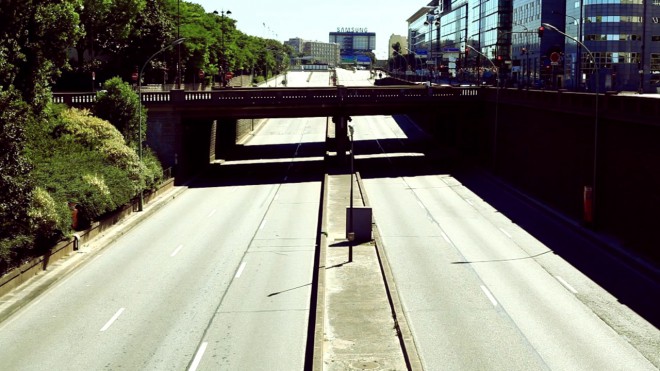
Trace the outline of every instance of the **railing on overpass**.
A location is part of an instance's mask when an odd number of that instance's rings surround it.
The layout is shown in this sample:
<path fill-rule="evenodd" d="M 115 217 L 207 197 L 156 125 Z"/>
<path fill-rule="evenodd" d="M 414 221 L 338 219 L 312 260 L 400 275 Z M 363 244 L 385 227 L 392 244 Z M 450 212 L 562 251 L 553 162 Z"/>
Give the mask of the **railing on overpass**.
<path fill-rule="evenodd" d="M 421 85 L 415 86 L 359 87 L 346 87 L 342 86 L 318 88 L 238 88 L 210 91 L 185 91 L 175 90 L 159 92 L 147 91 L 142 91 L 142 101 L 145 105 L 179 103 L 177 104 L 194 103 L 221 103 L 225 105 L 235 105 L 248 106 L 303 102 L 307 104 L 343 101 L 350 102 L 368 101 L 372 103 L 377 102 L 398 101 L 411 99 L 466 96 L 479 96 L 479 88 L 455 88 L 451 87 L 431 88 Z M 85 92 L 81 93 L 53 93 L 53 101 L 71 106 L 85 106 L 93 104 L 96 100 L 96 92 Z"/>
<path fill-rule="evenodd" d="M 449 103 L 456 100 L 479 102 L 485 100 L 495 102 L 496 87 L 427 87 L 423 85 L 402 86 L 350 87 L 345 86 L 305 88 L 238 88 L 209 91 L 191 91 L 175 90 L 160 92 L 142 91 L 142 102 L 148 108 L 154 109 L 171 107 L 198 116 L 208 111 L 217 117 L 229 116 L 246 118 L 291 116 L 312 114 L 331 115 L 333 110 L 347 106 L 351 114 L 384 114 L 423 109 L 434 109 L 434 103 Z M 499 91 L 499 104 L 532 105 L 546 108 L 591 115 L 595 107 L 594 94 L 562 91 L 506 89 L 502 87 Z M 608 93 L 600 96 L 599 114 L 614 117 L 626 115 L 639 121 L 651 121 L 660 114 L 660 99 L 654 99 Z M 54 93 L 53 98 L 54 102 L 82 108 L 91 106 L 96 100 L 96 92 L 81 93 Z"/>

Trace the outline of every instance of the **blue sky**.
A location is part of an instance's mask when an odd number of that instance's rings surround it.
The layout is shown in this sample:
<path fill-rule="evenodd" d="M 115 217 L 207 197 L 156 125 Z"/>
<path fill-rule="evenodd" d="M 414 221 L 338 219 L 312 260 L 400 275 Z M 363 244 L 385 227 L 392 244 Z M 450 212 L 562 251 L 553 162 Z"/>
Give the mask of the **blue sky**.
<path fill-rule="evenodd" d="M 377 45 L 376 55 L 379 59 L 386 58 L 390 34 L 407 35 L 407 25 L 406 20 L 422 7 L 428 4 L 428 0 L 417 1 L 413 0 L 328 0 L 322 1 L 306 0 L 186 0 L 185 1 L 202 5 L 207 12 L 228 10 L 232 12 L 231 17 L 237 21 L 237 28 L 247 34 L 284 41 L 290 38 L 299 37 L 307 40 L 328 42 L 328 33 L 334 31 L 339 27 L 367 28 L 369 32 L 375 32 Z"/>

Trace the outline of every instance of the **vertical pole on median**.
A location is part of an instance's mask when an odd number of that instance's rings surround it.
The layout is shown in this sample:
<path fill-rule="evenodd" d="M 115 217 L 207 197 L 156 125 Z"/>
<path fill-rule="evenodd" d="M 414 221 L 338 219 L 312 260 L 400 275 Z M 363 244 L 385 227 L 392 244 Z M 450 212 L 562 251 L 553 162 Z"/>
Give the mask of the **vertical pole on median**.
<path fill-rule="evenodd" d="M 348 125 L 348 129 L 350 137 L 350 197 L 350 206 L 349 217 L 349 230 L 347 234 L 347 238 L 349 242 L 349 257 L 347 261 L 352 262 L 353 258 L 353 241 L 355 240 L 355 236 L 353 212 L 354 208 L 353 201 L 353 192 L 354 184 L 353 180 L 354 172 L 354 153 L 353 140 L 354 128 L 352 125 Z"/>

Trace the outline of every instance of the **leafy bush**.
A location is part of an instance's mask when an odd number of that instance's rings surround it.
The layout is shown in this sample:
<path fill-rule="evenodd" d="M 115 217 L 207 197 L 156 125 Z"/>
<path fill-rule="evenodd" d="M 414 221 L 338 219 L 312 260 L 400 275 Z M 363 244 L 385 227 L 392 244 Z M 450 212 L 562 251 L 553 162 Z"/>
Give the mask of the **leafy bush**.
<path fill-rule="evenodd" d="M 72 213 L 68 205 L 77 205 L 79 227 L 85 227 L 85 221 L 93 221 L 131 201 L 143 189 L 155 187 L 162 178 L 162 167 L 154 154 L 149 150 L 145 150 L 142 163 L 135 150 L 127 145 L 123 135 L 109 122 L 93 116 L 86 110 L 71 109 L 57 105 L 49 105 L 36 117 L 18 94 L 0 90 L 0 190 L 0 250 L 0 274 L 50 247 L 57 239 L 71 234 Z"/>
<path fill-rule="evenodd" d="M 124 137 L 127 143 L 133 148 L 137 148 L 140 125 L 142 126 L 142 132 L 146 134 L 146 110 L 143 106 L 141 114 L 139 114 L 140 104 L 138 95 L 129 84 L 125 82 L 118 77 L 114 77 L 106 81 L 103 86 L 103 91 L 97 92 L 97 101 L 94 108 L 94 114 L 98 117 L 108 121 L 117 128 Z"/>
<path fill-rule="evenodd" d="M 56 202 L 49 192 L 40 187 L 36 187 L 33 192 L 28 214 L 32 222 L 31 226 L 33 234 L 38 245 L 49 245 L 60 237 L 64 232 L 69 230 L 70 218 L 71 214 L 66 204 Z"/>
<path fill-rule="evenodd" d="M 122 135 L 107 122 L 91 116 L 87 110 L 68 109 L 60 112 L 52 120 L 44 136 L 52 139 L 41 143 L 48 145 L 32 152 L 35 167 L 34 176 L 37 183 L 61 204 L 65 205 L 69 202 L 78 203 L 82 216 L 88 220 L 96 220 L 100 216 L 129 202 L 145 184 L 143 177 L 145 166 L 140 163 L 136 153 L 125 145 Z"/>

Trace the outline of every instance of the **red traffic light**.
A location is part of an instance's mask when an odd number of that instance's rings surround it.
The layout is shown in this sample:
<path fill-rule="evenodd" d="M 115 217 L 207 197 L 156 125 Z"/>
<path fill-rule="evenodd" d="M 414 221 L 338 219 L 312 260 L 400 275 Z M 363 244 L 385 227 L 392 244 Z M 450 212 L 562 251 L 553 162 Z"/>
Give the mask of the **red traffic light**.
<path fill-rule="evenodd" d="M 546 29 L 542 26 L 540 26 L 537 31 L 538 35 L 538 37 L 542 37 L 545 30 Z"/>

